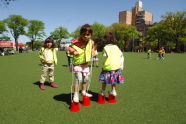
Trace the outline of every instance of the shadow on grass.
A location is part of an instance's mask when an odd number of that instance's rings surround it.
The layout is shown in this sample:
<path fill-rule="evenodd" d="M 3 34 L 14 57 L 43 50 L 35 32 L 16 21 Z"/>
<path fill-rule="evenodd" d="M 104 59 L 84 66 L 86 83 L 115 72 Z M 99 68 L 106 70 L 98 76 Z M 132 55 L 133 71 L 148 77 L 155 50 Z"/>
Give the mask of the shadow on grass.
<path fill-rule="evenodd" d="M 70 67 L 67 65 L 61 65 L 64 67 Z"/>
<path fill-rule="evenodd" d="M 32 84 L 37 85 L 39 86 L 40 85 L 40 81 L 35 82 Z M 50 86 L 50 84 L 47 80 L 44 84 L 44 85 L 49 86 Z"/>
<path fill-rule="evenodd" d="M 67 94 L 62 94 L 54 96 L 53 98 L 58 101 L 66 102 L 66 104 L 70 105 L 71 103 L 71 94 L 69 93 Z"/>
<path fill-rule="evenodd" d="M 97 102 L 98 94 L 98 93 L 90 91 L 87 92 L 93 95 L 90 100 L 96 102 Z"/>
<path fill-rule="evenodd" d="M 44 65 L 40 63 L 41 64 L 37 64 L 40 66 Z"/>
<path fill-rule="evenodd" d="M 57 101 L 61 101 L 67 104 L 67 106 L 65 107 L 70 108 L 71 102 L 71 93 L 67 93 L 69 94 L 62 94 L 54 96 L 53 99 L 55 99 Z"/>

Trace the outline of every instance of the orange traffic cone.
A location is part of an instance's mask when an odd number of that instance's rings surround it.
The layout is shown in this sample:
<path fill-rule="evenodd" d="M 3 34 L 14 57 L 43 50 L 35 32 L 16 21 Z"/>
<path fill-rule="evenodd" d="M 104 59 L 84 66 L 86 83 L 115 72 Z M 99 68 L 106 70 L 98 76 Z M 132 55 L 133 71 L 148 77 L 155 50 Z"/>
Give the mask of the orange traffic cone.
<path fill-rule="evenodd" d="M 91 105 L 90 101 L 90 97 L 83 95 L 82 98 L 83 96 L 82 100 L 82 104 L 83 106 L 87 106 Z"/>
<path fill-rule="evenodd" d="M 77 103 L 72 100 L 70 108 L 71 113 L 72 112 L 76 112 L 80 111 L 79 103 Z"/>
<path fill-rule="evenodd" d="M 116 102 L 116 97 L 111 94 L 109 94 L 108 102 L 111 103 L 116 103 L 117 101 Z"/>
<path fill-rule="evenodd" d="M 98 99 L 97 103 L 101 104 L 105 104 L 106 103 L 105 96 L 100 94 L 98 94 Z"/>

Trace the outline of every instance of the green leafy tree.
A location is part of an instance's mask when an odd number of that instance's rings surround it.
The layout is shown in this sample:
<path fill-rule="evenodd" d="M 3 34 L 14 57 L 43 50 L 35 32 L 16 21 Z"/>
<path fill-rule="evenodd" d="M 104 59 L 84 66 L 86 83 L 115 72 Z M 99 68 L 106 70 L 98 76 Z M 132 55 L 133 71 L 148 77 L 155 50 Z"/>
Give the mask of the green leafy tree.
<path fill-rule="evenodd" d="M 35 40 L 40 39 L 44 36 L 45 36 L 45 35 L 44 31 L 45 27 L 43 22 L 38 20 L 29 20 L 28 25 L 28 32 L 26 34 L 31 40 L 32 47 L 32 51 L 34 47 L 33 45 Z"/>
<path fill-rule="evenodd" d="M 43 43 L 39 40 L 37 40 L 33 43 L 33 47 L 38 50 L 42 47 Z"/>
<path fill-rule="evenodd" d="M 91 25 L 93 30 L 93 35 L 92 39 L 95 40 L 99 39 L 103 39 L 104 35 L 105 35 L 106 27 L 102 24 L 96 23 L 95 21 L 95 23 Z"/>
<path fill-rule="evenodd" d="M 7 31 L 6 27 L 3 21 L 0 21 L 0 41 L 3 40 L 7 40 L 5 41 L 10 40 L 6 38 L 8 38 L 8 36 L 4 36 L 3 33 Z"/>
<path fill-rule="evenodd" d="M 5 40 L 6 41 L 10 41 L 10 37 L 6 36 L 7 35 L 3 35 L 0 37 L 0 41 Z"/>
<path fill-rule="evenodd" d="M 16 45 L 16 49 L 18 52 L 18 39 L 20 35 L 24 35 L 25 33 L 25 29 L 24 29 L 27 25 L 28 24 L 27 19 L 25 19 L 20 15 L 10 15 L 6 20 L 5 18 L 5 22 L 10 30 L 11 33 L 15 40 Z"/>
<path fill-rule="evenodd" d="M 129 48 L 130 43 L 132 42 L 132 49 L 134 49 L 134 40 L 138 38 L 139 38 L 139 33 L 135 27 L 133 26 L 121 23 L 115 23 L 110 26 L 112 27 L 109 27 L 109 30 L 114 33 L 118 42 L 118 47 L 119 45 L 121 49 L 124 50 L 124 49 L 128 50 Z"/>
<path fill-rule="evenodd" d="M 169 12 L 165 14 L 167 15 L 162 16 L 163 18 L 164 19 L 157 24 L 153 26 L 148 29 L 148 34 L 146 38 L 145 39 L 145 44 L 148 45 L 151 43 L 149 42 L 157 42 L 157 48 L 158 50 L 161 46 L 165 46 L 169 52 L 170 51 L 173 49 L 176 49 L 177 52 L 181 52 L 180 51 L 181 46 L 184 46 L 185 49 L 186 26 L 186 12 L 184 11 L 182 12 L 175 12 L 177 13 Z"/>
<path fill-rule="evenodd" d="M 165 31 L 168 36 L 169 41 L 171 42 L 175 42 L 176 46 L 176 51 L 179 52 L 180 52 L 180 48 L 181 46 L 184 42 L 183 41 L 185 40 L 183 40 L 186 36 L 186 11 L 179 11 L 174 13 L 172 12 L 167 12 L 163 17 L 162 15 L 163 19 L 163 24 L 166 28 L 166 30 Z"/>
<path fill-rule="evenodd" d="M 146 37 L 145 35 L 143 42 L 144 46 L 146 49 L 146 50 L 150 48 L 153 50 L 157 50 L 157 46 L 158 42 L 157 38 L 153 37 L 151 36 L 153 35 L 147 35 Z"/>
<path fill-rule="evenodd" d="M 7 31 L 6 27 L 3 21 L 0 21 L 0 34 L 3 34 L 3 32 Z"/>
<path fill-rule="evenodd" d="M 51 37 L 52 37 L 56 40 L 58 44 L 58 48 L 60 48 L 60 46 L 62 39 L 68 39 L 70 36 L 70 34 L 67 29 L 61 26 L 57 28 L 54 30 L 55 31 L 50 33 Z"/>
<path fill-rule="evenodd" d="M 97 50 L 101 51 L 102 50 L 104 46 L 103 42 L 103 38 L 105 34 L 106 30 L 106 26 L 102 25 L 104 24 L 100 24 L 96 22 L 95 23 L 91 25 L 93 30 L 93 37 L 92 38 L 97 46 Z"/>
<path fill-rule="evenodd" d="M 156 46 L 157 44 L 156 49 L 158 49 L 163 45 L 163 41 L 165 41 L 165 36 L 166 34 L 164 29 L 166 29 L 162 23 L 162 22 L 159 23 L 149 28 L 147 34 L 148 34 L 145 38 L 145 45 L 147 45 L 149 47 L 154 47 L 150 45 L 155 45 L 156 43 Z"/>
<path fill-rule="evenodd" d="M 73 32 L 72 32 L 70 36 L 75 39 L 79 37 L 80 35 L 80 30 L 81 26 L 77 26 L 79 27 Z"/>

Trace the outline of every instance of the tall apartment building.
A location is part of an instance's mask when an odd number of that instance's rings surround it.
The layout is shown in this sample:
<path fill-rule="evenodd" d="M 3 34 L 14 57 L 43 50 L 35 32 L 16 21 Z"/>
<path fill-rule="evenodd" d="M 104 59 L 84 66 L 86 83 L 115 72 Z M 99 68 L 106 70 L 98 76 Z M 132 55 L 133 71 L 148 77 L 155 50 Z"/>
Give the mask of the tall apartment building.
<path fill-rule="evenodd" d="M 143 9 L 143 5 L 142 1 L 138 0 L 135 5 L 136 6 L 132 8 L 132 12 L 128 11 L 123 11 L 119 12 L 119 23 L 124 23 L 129 24 L 135 26 L 136 26 L 136 27 L 140 32 L 145 33 L 146 27 L 148 27 L 148 25 L 152 25 L 153 23 L 153 17 L 152 13 L 149 12 Z"/>
<path fill-rule="evenodd" d="M 133 24 L 132 23 L 132 13 L 128 11 L 123 11 L 119 13 L 119 23 Z"/>

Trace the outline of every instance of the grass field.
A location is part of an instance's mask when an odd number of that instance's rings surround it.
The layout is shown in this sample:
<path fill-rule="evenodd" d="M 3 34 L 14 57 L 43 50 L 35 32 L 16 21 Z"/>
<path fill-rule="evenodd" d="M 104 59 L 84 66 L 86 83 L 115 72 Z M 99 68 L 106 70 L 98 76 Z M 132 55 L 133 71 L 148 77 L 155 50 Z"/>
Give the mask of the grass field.
<path fill-rule="evenodd" d="M 46 90 L 42 91 L 39 89 L 38 84 L 41 72 L 41 68 L 38 57 L 36 52 L 29 52 L 31 53 L 26 53 L 7 56 L 0 56 L 0 124 L 69 124 L 143 124 L 186 124 L 186 54 L 166 54 L 165 60 L 156 60 L 157 54 L 155 53 L 152 54 L 153 59 L 150 60 L 146 59 L 146 53 L 124 53 L 125 57 L 125 68 L 123 72 L 125 79 L 125 83 L 117 86 L 117 103 L 113 104 L 107 103 L 103 105 L 96 103 L 96 97 L 97 93 L 100 89 L 101 84 L 98 81 L 99 74 L 101 71 L 101 67 L 98 68 L 94 67 L 93 70 L 92 81 L 90 89 L 94 96 L 91 102 L 91 106 L 83 107 L 85 106 L 80 105 L 81 111 L 73 113 L 69 111 L 70 101 L 71 74 L 66 66 L 67 62 L 66 56 L 64 52 L 58 52 L 58 64 L 55 69 L 55 77 L 56 83 L 59 87 L 55 89 L 48 86 L 46 86 Z M 110 86 L 108 86 L 106 91 L 110 90 Z M 99 57 L 101 64 L 102 62 L 100 56 Z"/>

